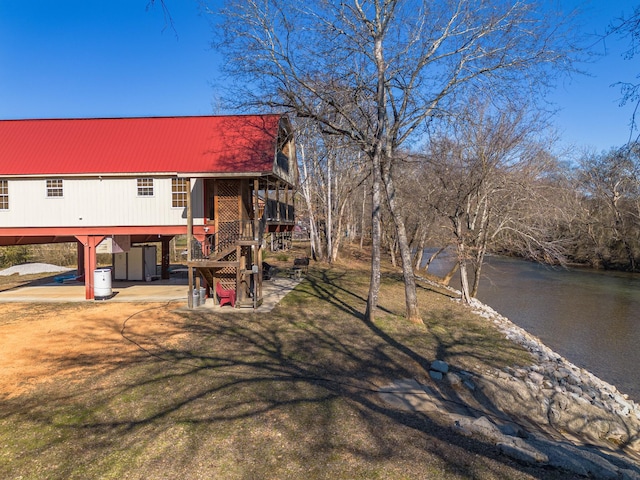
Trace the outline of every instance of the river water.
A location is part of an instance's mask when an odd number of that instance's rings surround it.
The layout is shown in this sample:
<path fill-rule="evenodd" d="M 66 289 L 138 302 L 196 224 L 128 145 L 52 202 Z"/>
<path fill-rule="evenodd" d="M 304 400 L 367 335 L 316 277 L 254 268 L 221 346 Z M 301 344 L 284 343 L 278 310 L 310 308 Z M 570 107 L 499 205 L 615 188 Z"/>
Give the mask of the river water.
<path fill-rule="evenodd" d="M 578 366 L 587 369 L 602 379 L 613 384 L 636 401 L 640 401 L 640 276 L 624 273 L 569 269 L 541 265 L 520 260 L 501 257 L 488 257 L 485 265 L 477 298 L 540 339 L 545 344 Z M 439 274 L 445 269 L 441 262 L 430 267 L 430 273 Z M 459 281 L 454 278 L 450 285 L 459 289 Z"/>

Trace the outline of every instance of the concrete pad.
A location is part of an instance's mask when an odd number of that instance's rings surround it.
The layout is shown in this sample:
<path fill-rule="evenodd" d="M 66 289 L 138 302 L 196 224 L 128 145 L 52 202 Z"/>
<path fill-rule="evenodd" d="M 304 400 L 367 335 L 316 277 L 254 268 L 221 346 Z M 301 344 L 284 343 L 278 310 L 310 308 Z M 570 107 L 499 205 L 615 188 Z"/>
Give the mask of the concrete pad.
<path fill-rule="evenodd" d="M 148 282 L 134 282 L 112 281 L 113 298 L 103 300 L 89 300 L 96 302 L 156 302 L 183 301 L 186 309 L 188 292 L 188 281 L 184 278 L 171 278 L 173 279 Z M 0 292 L 0 303 L 14 302 L 25 303 L 85 302 L 85 285 L 79 282 L 72 282 L 61 284 L 53 282 L 48 284 L 33 286 L 23 286 Z M 273 309 L 283 297 L 299 284 L 301 280 L 294 280 L 287 278 L 274 277 L 270 280 L 263 282 L 263 303 L 258 309 L 248 308 L 232 308 L 228 306 L 221 307 L 213 304 L 213 300 L 209 297 L 204 305 L 195 309 L 221 310 L 233 312 L 267 312 Z"/>

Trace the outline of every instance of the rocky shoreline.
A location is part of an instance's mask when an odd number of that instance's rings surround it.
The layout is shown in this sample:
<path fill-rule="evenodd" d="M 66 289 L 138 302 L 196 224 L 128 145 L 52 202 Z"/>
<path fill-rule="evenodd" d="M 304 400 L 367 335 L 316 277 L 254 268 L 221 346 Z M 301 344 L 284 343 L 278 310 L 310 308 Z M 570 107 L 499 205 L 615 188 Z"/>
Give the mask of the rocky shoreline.
<path fill-rule="evenodd" d="M 481 302 L 474 300 L 470 306 L 471 310 L 489 321 L 510 340 L 532 353 L 533 363 L 527 366 L 474 372 L 458 370 L 441 360 L 431 362 L 430 383 L 420 383 L 414 379 L 403 379 L 382 388 L 380 394 L 383 401 L 398 408 L 422 413 L 461 434 L 494 444 L 502 453 L 520 462 L 545 465 L 584 477 L 620 479 L 640 479 L 640 407 L 614 386 L 575 365 L 543 344 L 540 340 Z"/>
<path fill-rule="evenodd" d="M 636 431 L 640 426 L 640 407 L 625 394 L 619 392 L 615 386 L 599 378 L 588 371 L 578 367 L 546 346 L 541 341 L 496 312 L 490 307 L 475 300 L 470 306 L 476 313 L 492 321 L 507 338 L 531 352 L 537 363 L 527 367 L 515 369 L 506 369 L 506 378 L 524 383 L 528 389 L 541 398 L 548 398 L 561 395 L 584 407 L 589 405 L 614 415 L 620 419 L 625 419 L 636 427 Z M 614 434 L 612 441 L 621 444 L 632 443 L 640 453 L 640 438 L 632 439 L 627 436 Z"/>

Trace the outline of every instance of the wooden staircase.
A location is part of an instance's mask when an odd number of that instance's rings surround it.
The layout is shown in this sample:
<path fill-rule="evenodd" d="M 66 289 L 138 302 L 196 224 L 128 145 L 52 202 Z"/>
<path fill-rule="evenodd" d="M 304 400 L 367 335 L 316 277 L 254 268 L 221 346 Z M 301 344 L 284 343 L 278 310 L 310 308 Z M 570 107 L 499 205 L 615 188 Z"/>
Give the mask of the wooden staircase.
<path fill-rule="evenodd" d="M 237 239 L 232 243 L 226 243 L 224 248 L 217 251 L 206 258 L 196 259 L 188 262 L 188 266 L 195 269 L 205 283 L 208 294 L 217 300 L 214 294 L 216 282 L 220 283 L 224 289 L 231 289 L 236 291 L 236 307 L 250 307 L 255 308 L 262 304 L 262 276 L 261 253 L 260 249 L 261 241 L 252 239 Z M 252 269 L 252 265 L 257 265 L 257 272 Z"/>

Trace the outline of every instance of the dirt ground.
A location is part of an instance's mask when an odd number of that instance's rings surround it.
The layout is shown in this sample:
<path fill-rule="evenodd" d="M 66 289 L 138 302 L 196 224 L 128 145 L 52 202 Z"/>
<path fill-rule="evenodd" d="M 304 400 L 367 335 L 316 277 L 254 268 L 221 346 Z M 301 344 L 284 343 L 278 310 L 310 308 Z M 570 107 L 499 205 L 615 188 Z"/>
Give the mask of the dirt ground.
<path fill-rule="evenodd" d="M 383 403 L 374 387 L 401 378 L 424 378 L 424 362 L 442 354 L 461 367 L 470 361 L 479 371 L 529 358 L 527 354 L 446 298 L 423 291 L 425 308 L 431 304 L 430 329 L 411 324 L 394 324 L 395 312 L 403 308 L 400 282 L 385 285 L 388 301 L 377 325 L 362 323 L 354 306 L 362 306 L 367 275 L 339 270 L 314 273 L 269 321 L 256 321 L 250 316 L 218 315 L 214 323 L 200 312 L 185 316 L 184 301 L 157 303 L 0 303 L 0 401 L 6 400 L 6 415 L 0 419 L 0 478 L 528 478 L 578 478 L 566 472 L 513 461 L 485 440 L 458 435 L 434 416 L 407 414 Z"/>
<path fill-rule="evenodd" d="M 11 398 L 26 392 L 38 384 L 64 376 L 84 376 L 93 371 L 107 369 L 144 353 L 144 344 L 154 338 L 162 337 L 164 343 L 178 341 L 181 335 L 180 324 L 182 320 L 180 316 L 172 314 L 173 308 L 167 308 L 165 303 L 134 304 L 94 303 L 51 305 L 7 303 L 0 305 L 0 392 L 1 398 Z M 56 308 L 62 315 L 54 317 Z"/>

